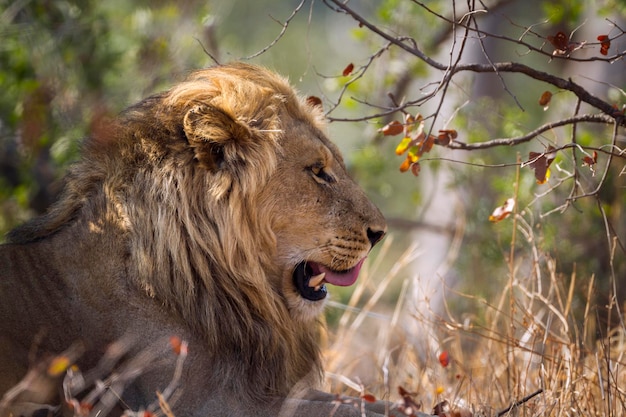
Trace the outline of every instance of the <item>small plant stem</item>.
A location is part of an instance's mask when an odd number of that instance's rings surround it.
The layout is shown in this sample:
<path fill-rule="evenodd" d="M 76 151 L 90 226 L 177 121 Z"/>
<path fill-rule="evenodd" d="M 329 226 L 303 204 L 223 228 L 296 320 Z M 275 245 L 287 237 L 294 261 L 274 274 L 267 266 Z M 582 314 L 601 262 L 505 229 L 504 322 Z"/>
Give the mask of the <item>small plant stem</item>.
<path fill-rule="evenodd" d="M 517 162 L 516 175 L 514 187 L 514 196 L 515 204 L 513 210 L 512 234 L 511 238 L 509 260 L 509 277 L 508 290 L 510 311 L 509 312 L 508 341 L 507 346 L 507 367 L 509 374 L 507 381 L 509 395 L 513 395 L 513 388 L 511 385 L 514 375 L 510 374 L 510 369 L 512 369 L 511 359 L 513 354 L 513 345 L 512 345 L 515 335 L 514 323 L 515 307 L 515 302 L 513 292 L 513 288 L 515 280 L 515 264 L 514 260 L 515 256 L 515 248 L 517 224 L 518 206 L 519 183 L 520 179 L 521 156 L 518 151 L 517 156 Z"/>

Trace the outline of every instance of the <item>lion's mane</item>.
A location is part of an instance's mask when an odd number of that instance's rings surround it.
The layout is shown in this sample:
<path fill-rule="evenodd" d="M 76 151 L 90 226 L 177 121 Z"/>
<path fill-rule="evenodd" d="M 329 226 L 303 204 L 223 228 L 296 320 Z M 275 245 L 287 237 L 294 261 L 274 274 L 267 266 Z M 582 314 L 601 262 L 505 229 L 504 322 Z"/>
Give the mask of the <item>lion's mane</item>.
<path fill-rule="evenodd" d="M 214 378 L 233 385 L 233 391 L 260 399 L 269 395 L 285 395 L 296 382 L 308 376 L 320 377 L 321 369 L 317 326 L 304 326 L 294 321 L 278 291 L 258 291 L 271 286 L 266 277 L 274 272 L 272 248 L 276 246 L 265 213 L 257 210 L 258 186 L 272 173 L 281 150 L 278 136 L 293 120 L 282 120 L 287 113 L 295 114 L 298 122 L 321 126 L 321 118 L 313 112 L 301 112 L 302 102 L 283 79 L 266 70 L 238 63 L 224 70 L 219 67 L 197 73 L 168 92 L 149 98 L 130 108 L 99 130 L 102 134 L 84 143 L 83 158 L 70 170 L 63 195 L 47 214 L 16 229 L 9 235 L 9 242 L 20 244 L 39 240 L 65 231 L 67 238 L 79 241 L 84 233 L 100 236 L 102 248 L 123 244 L 122 259 L 97 260 L 109 264 L 108 269 L 125 268 L 121 273 L 130 278 L 129 283 L 172 311 L 205 340 L 206 355 L 229 362 L 223 366 L 216 364 Z M 230 144 L 232 137 L 237 139 L 237 146 Z M 239 358 L 228 357 L 239 350 Z M 250 389 L 253 380 L 257 389 Z"/>

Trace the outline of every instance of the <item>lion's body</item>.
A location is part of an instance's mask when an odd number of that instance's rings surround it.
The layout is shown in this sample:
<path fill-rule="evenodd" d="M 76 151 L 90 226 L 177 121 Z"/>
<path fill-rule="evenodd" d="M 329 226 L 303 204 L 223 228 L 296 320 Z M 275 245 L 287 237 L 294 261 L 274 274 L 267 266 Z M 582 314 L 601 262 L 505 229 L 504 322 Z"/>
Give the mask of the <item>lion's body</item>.
<path fill-rule="evenodd" d="M 190 343 L 182 380 L 182 397 L 173 405 L 176 415 L 274 415 L 294 385 L 314 386 L 321 376 L 317 318 L 326 289 L 298 289 L 294 282 L 308 282 L 311 274 L 325 271 L 326 282 L 349 286 L 371 246 L 381 237 L 385 226 L 381 215 L 347 174 L 337 149 L 326 139 L 318 112 L 300 100 L 280 77 L 260 68 L 240 64 L 201 71 L 168 92 L 147 99 L 128 110 L 85 144 L 82 158 L 68 173 L 63 195 L 47 214 L 13 231 L 0 250 L 0 393 L 19 381 L 32 363 L 31 351 L 58 353 L 80 340 L 87 347 L 78 364 L 84 369 L 94 366 L 107 345 L 130 335 L 133 339 L 132 354 L 163 349 L 162 340 L 174 335 Z M 170 382 L 175 364 L 142 374 L 124 396 L 129 406 L 140 407 Z M 302 274 L 293 272 L 302 264 Z"/>

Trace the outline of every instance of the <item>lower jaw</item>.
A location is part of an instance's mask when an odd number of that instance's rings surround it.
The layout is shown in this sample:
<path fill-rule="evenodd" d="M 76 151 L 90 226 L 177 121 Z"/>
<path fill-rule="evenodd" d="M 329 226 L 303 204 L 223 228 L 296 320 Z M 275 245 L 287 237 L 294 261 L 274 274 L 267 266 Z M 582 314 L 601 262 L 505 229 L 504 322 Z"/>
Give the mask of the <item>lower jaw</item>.
<path fill-rule="evenodd" d="M 303 299 L 310 301 L 320 301 L 326 298 L 327 294 L 327 290 L 325 285 L 323 285 L 317 290 L 314 288 L 308 286 L 310 275 L 307 270 L 306 263 L 302 262 L 296 266 L 292 275 L 292 279 L 298 293 Z"/>

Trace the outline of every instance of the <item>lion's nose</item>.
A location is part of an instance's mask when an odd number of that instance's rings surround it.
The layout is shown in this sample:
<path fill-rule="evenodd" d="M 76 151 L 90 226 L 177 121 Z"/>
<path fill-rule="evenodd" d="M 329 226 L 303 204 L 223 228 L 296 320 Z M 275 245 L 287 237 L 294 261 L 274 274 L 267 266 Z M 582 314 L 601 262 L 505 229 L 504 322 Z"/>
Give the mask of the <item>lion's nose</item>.
<path fill-rule="evenodd" d="M 385 230 L 374 230 L 368 227 L 367 232 L 367 236 L 372 246 L 372 247 L 383 238 L 385 234 Z"/>

